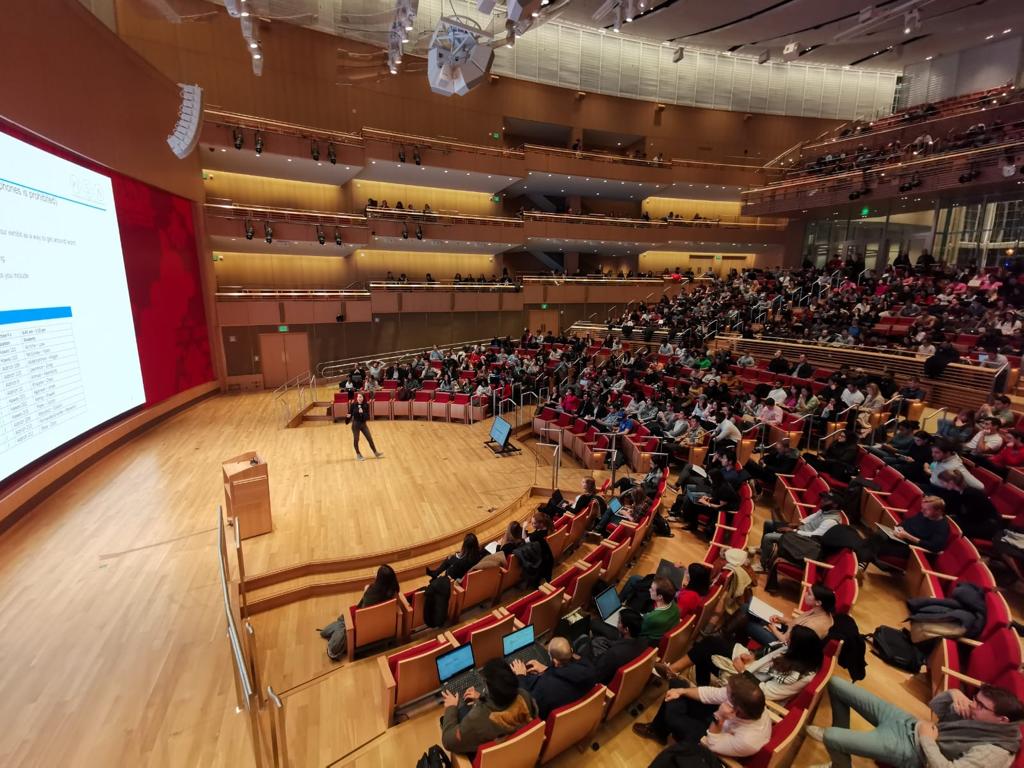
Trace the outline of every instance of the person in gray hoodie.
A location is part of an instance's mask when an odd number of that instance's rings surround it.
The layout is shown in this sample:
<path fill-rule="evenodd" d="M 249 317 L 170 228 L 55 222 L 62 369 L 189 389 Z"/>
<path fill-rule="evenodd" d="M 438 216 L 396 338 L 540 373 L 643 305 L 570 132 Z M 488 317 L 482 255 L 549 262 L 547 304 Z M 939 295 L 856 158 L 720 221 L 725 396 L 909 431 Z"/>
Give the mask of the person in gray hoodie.
<path fill-rule="evenodd" d="M 527 692 L 519 689 L 517 677 L 503 659 L 493 659 L 484 665 L 481 671 L 486 690 L 483 694 L 471 687 L 463 695 L 464 704 L 460 706 L 458 695 L 448 691 L 442 692 L 445 709 L 441 720 L 442 746 L 447 750 L 472 756 L 480 746 L 500 737 L 513 733 L 537 717 L 538 709 L 533 697 Z"/>

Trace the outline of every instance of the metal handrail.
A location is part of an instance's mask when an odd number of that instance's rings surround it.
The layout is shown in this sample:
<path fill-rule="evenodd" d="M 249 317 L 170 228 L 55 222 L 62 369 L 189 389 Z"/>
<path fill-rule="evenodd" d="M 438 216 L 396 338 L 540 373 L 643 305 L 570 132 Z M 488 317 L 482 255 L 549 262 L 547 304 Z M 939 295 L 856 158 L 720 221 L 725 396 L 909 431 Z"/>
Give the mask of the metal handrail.
<path fill-rule="evenodd" d="M 317 364 L 315 369 L 317 374 L 322 377 L 334 377 L 339 373 L 326 373 L 331 368 L 342 368 L 362 362 L 367 363 L 374 361 L 400 361 L 424 352 L 431 352 L 436 344 L 431 346 L 398 350 L 383 356 L 372 357 L 364 355 L 348 358 L 344 358 L 332 361 L 323 361 Z M 489 343 L 490 339 L 478 339 L 454 343 L 437 347 L 439 351 L 455 349 L 478 344 Z"/>

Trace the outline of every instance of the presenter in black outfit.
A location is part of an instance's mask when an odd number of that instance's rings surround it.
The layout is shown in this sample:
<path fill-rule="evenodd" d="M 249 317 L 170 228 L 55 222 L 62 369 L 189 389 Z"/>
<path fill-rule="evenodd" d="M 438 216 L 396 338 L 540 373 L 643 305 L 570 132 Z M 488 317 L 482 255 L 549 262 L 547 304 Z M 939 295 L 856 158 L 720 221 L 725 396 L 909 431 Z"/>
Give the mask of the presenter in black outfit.
<path fill-rule="evenodd" d="M 370 407 L 362 392 L 357 392 L 355 401 L 350 408 L 349 417 L 351 421 L 354 447 L 357 460 L 361 461 L 365 460 L 360 451 L 360 432 L 364 435 L 377 459 L 384 455 L 377 451 L 374 442 L 367 425 L 367 421 L 370 415 Z"/>

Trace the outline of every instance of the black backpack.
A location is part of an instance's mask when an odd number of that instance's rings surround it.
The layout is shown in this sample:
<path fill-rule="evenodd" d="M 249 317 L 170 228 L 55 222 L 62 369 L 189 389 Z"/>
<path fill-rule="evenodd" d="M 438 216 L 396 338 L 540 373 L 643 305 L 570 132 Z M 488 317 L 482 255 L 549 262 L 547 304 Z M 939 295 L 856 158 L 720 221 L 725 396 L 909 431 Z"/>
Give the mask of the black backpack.
<path fill-rule="evenodd" d="M 874 633 L 870 636 L 873 653 L 889 665 L 914 673 L 918 673 L 925 659 L 920 651 L 911 641 L 909 630 L 883 626 L 876 627 Z"/>
<path fill-rule="evenodd" d="M 440 746 L 435 744 L 430 747 L 417 761 L 416 768 L 451 768 L 452 764 L 450 759 L 445 751 Z"/>
<path fill-rule="evenodd" d="M 437 628 L 443 627 L 447 622 L 451 592 L 451 580 L 445 576 L 439 576 L 432 579 L 425 590 L 424 599 L 424 621 L 427 626 Z"/>

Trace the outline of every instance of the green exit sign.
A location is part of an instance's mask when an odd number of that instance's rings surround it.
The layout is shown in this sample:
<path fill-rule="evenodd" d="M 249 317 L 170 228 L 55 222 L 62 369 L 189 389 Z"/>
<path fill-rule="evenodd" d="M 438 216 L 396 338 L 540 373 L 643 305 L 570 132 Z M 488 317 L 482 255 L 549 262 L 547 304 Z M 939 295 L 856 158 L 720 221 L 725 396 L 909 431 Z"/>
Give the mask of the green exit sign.
<path fill-rule="evenodd" d="M 282 333 L 285 333 L 289 331 L 289 326 L 287 325 L 279 325 L 278 327 L 278 331 Z"/>
<path fill-rule="evenodd" d="M 501 136 L 500 132 L 496 131 L 492 131 L 489 135 L 492 140 L 500 140 Z"/>
<path fill-rule="evenodd" d="M 870 208 L 868 207 L 863 207 L 860 212 L 861 217 L 867 217 L 870 213 Z"/>
<path fill-rule="evenodd" d="M 548 304 L 545 303 L 541 305 L 541 309 L 543 310 L 547 310 L 548 308 Z"/>
<path fill-rule="evenodd" d="M 502 199 L 500 194 L 495 194 L 491 196 L 491 202 L 496 203 L 501 203 Z"/>

